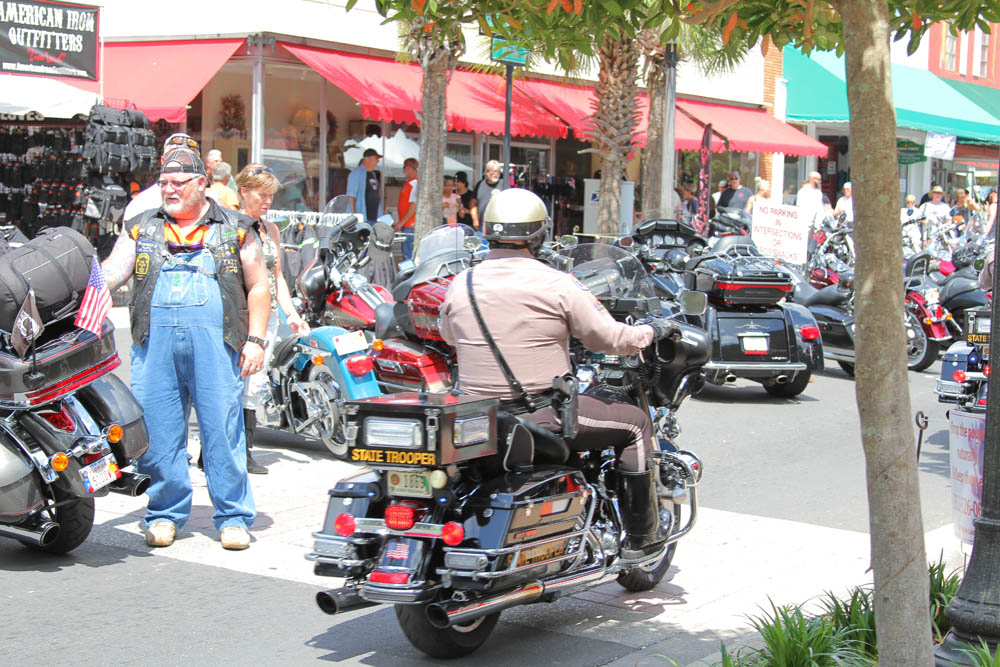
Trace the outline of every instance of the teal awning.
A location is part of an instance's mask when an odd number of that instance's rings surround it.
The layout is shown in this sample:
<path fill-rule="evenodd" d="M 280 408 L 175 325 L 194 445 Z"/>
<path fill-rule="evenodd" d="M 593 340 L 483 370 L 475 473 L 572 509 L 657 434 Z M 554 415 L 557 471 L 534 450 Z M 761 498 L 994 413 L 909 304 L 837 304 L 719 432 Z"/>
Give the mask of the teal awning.
<path fill-rule="evenodd" d="M 988 110 L 981 105 L 982 100 L 972 98 L 954 84 L 925 70 L 892 64 L 893 99 L 896 106 L 898 127 L 945 133 L 980 142 L 1000 142 L 1000 93 Z M 787 46 L 783 51 L 784 77 L 787 81 L 787 96 L 786 119 L 792 122 L 848 122 L 849 118 L 843 58 L 839 58 L 832 52 L 813 52 L 809 57 Z"/>

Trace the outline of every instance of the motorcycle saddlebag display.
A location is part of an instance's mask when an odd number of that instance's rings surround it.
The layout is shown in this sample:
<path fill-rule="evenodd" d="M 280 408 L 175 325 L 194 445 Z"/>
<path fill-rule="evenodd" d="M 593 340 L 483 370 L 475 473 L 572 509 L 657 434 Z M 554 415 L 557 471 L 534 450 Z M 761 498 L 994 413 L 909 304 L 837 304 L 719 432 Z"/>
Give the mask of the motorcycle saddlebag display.
<path fill-rule="evenodd" d="M 437 278 L 421 284 L 414 288 L 406 300 L 414 332 L 420 337 L 434 340 L 443 341 L 440 331 L 440 309 L 451 284 L 451 277 L 447 278 Z"/>
<path fill-rule="evenodd" d="M 39 314 L 44 326 L 76 313 L 88 282 L 94 249 L 84 236 L 70 228 L 45 229 L 22 247 L 10 250 L 0 258 L 0 330 L 12 332 L 16 317 L 26 298 L 29 288 L 33 288 Z"/>
<path fill-rule="evenodd" d="M 385 338 L 381 350 L 373 351 L 372 356 L 377 369 L 377 380 L 390 391 L 422 391 L 439 392 L 449 390 L 452 386 L 450 372 L 443 357 L 421 344 L 398 338 Z"/>
<path fill-rule="evenodd" d="M 700 261 L 694 271 L 694 289 L 705 292 L 710 296 L 727 304 L 738 305 L 773 305 L 793 291 L 792 279 L 776 267 L 771 259 L 765 257 L 718 255 Z"/>

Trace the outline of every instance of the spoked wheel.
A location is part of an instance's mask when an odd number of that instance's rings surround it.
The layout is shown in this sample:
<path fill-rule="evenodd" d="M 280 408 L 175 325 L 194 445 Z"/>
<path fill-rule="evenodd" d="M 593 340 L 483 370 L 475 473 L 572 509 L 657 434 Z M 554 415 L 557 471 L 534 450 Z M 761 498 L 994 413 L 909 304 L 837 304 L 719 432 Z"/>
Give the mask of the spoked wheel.
<path fill-rule="evenodd" d="M 478 649 L 488 638 L 494 629 L 500 617 L 500 612 L 477 618 L 464 625 L 440 629 L 431 624 L 426 615 L 426 605 L 395 605 L 395 610 L 399 624 L 404 634 L 413 646 L 428 655 L 437 658 L 455 658 L 467 655 Z"/>
<path fill-rule="evenodd" d="M 95 512 L 94 498 L 77 498 L 55 487 L 50 487 L 55 504 L 42 511 L 42 521 L 49 520 L 58 523 L 59 527 L 55 539 L 44 545 L 38 545 L 27 542 L 21 542 L 30 548 L 47 553 L 58 554 L 64 554 L 74 549 L 84 542 L 90 534 L 93 524 Z"/>
<path fill-rule="evenodd" d="M 647 591 L 656 586 L 663 579 L 671 564 L 678 544 L 676 541 L 670 544 L 660 559 L 648 562 L 620 573 L 617 578 L 617 583 L 627 590 L 633 592 Z M 668 499 L 661 499 L 660 515 L 662 521 L 672 513 L 673 517 L 672 528 L 678 527 L 681 517 L 680 505 L 674 503 Z"/>
<path fill-rule="evenodd" d="M 905 326 L 907 359 L 908 369 L 914 371 L 921 371 L 927 368 L 937 359 L 939 348 L 939 343 L 929 338 L 916 315 L 907 310 Z"/>
<path fill-rule="evenodd" d="M 328 406 L 327 410 L 316 418 L 309 428 L 310 434 L 322 441 L 329 450 L 336 455 L 346 455 L 347 445 L 340 417 L 340 413 L 337 401 L 339 394 L 339 389 L 335 376 L 326 365 L 312 365 L 308 373 L 308 380 L 322 385 L 327 389 L 310 389 L 310 399 L 315 403 Z"/>

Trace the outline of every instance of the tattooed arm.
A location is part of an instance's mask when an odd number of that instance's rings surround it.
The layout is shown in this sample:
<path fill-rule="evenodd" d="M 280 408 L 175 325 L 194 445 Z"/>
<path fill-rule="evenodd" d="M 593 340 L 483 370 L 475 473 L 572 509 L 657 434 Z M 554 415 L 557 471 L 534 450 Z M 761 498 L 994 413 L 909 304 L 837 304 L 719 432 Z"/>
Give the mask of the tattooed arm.
<path fill-rule="evenodd" d="M 254 234 L 247 234 L 240 250 L 240 259 L 243 271 L 249 314 L 249 324 L 248 335 L 265 338 L 267 334 L 267 324 L 270 312 L 270 296 L 267 277 L 261 247 Z M 263 347 L 249 341 L 242 349 L 239 362 L 242 378 L 261 371 L 265 360 Z"/>
<path fill-rule="evenodd" d="M 112 293 L 132 277 L 136 258 L 136 242 L 129 236 L 129 229 L 124 227 L 107 259 L 102 262 L 102 269 L 109 289 Z"/>

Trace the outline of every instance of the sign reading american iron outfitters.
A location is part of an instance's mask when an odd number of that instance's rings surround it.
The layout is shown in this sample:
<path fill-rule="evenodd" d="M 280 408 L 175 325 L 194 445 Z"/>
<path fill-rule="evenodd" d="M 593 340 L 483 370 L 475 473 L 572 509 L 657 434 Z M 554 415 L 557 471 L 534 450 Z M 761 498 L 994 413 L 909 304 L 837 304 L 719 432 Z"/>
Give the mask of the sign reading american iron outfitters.
<path fill-rule="evenodd" d="M 96 80 L 98 76 L 98 43 L 99 11 L 98 7 L 43 0 L 20 1 L 14 2 L 0 0 L 0 74 L 18 74 L 63 77 Z"/>

